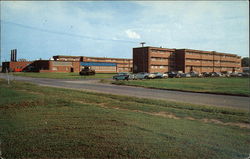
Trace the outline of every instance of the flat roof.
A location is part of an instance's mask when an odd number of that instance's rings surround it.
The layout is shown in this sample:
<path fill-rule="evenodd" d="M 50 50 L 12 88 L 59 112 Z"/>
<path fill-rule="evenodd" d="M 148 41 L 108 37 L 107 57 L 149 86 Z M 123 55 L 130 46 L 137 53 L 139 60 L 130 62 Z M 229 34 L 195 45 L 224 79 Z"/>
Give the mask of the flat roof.
<path fill-rule="evenodd" d="M 153 48 L 161 50 L 172 50 L 170 51 L 175 50 L 181 50 L 190 51 L 194 52 L 207 53 L 211 54 L 214 53 L 218 55 L 228 55 L 236 57 L 242 57 L 237 55 L 237 54 L 228 53 L 224 53 L 215 51 L 207 51 L 201 50 L 191 49 L 181 48 L 183 49 L 169 48 L 155 47 L 150 46 L 146 46 L 144 47 L 136 47 L 136 49 L 139 48 L 137 49 L 142 48 Z"/>
<path fill-rule="evenodd" d="M 137 47 L 134 49 L 146 48 L 150 48 L 162 50 L 168 50 L 173 51 L 177 49 L 173 48 L 168 48 L 156 47 L 150 46 L 146 46 L 144 47 Z"/>
<path fill-rule="evenodd" d="M 225 53 L 214 51 L 205 51 L 201 50 L 189 49 L 176 49 L 179 50 L 183 50 L 195 52 L 208 53 L 212 54 L 213 53 L 219 55 L 227 55 L 236 56 L 241 57 L 236 54 L 229 53 Z"/>
<path fill-rule="evenodd" d="M 103 57 L 97 57 L 83 56 L 75 56 L 61 55 L 56 55 L 52 57 L 62 57 L 60 58 L 67 57 L 73 57 L 71 58 L 75 57 L 80 58 L 81 57 L 85 58 L 83 57 L 88 58 L 102 59 L 111 59 L 124 60 L 131 60 L 133 59 L 125 58 L 117 58 Z"/>

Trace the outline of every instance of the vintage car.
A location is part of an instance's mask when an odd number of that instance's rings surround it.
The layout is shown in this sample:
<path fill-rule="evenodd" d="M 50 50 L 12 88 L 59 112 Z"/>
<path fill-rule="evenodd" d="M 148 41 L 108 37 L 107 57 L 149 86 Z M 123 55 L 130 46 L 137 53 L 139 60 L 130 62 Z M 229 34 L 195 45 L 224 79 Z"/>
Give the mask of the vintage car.
<path fill-rule="evenodd" d="M 133 79 L 134 76 L 129 73 L 125 72 L 121 72 L 121 73 L 116 74 L 118 75 L 113 76 L 113 80 L 126 80 Z"/>
<path fill-rule="evenodd" d="M 135 75 L 135 79 L 148 79 L 149 73 L 144 72 L 140 72 Z"/>
<path fill-rule="evenodd" d="M 85 75 L 95 75 L 95 70 L 91 69 L 90 68 L 89 66 L 85 66 L 79 73 L 79 75 L 82 75 L 80 76 Z"/>

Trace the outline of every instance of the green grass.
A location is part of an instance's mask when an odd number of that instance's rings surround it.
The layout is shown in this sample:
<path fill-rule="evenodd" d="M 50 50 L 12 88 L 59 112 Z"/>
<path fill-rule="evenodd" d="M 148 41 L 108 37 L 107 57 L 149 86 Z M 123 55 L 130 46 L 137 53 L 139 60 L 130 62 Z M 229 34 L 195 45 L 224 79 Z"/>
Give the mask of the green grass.
<path fill-rule="evenodd" d="M 39 78 L 45 78 L 62 79 L 96 79 L 94 78 L 99 79 L 104 79 L 111 78 L 116 74 L 110 73 L 111 74 L 105 73 L 107 74 L 102 73 L 98 73 L 94 75 L 90 76 L 80 76 L 79 73 L 45 73 L 29 72 L 14 72 L 13 75 L 18 76 L 30 77 Z"/>
<path fill-rule="evenodd" d="M 0 130 L 1 150 L 3 158 L 160 158 L 158 159 L 166 158 L 177 159 L 182 158 L 191 159 L 198 158 L 211 159 L 246 158 L 249 153 L 250 133 L 248 128 L 242 128 L 238 126 L 241 124 L 249 124 L 249 112 L 223 108 L 216 108 L 208 106 L 192 105 L 188 104 L 130 97 L 79 91 L 57 88 L 43 87 L 31 84 L 14 81 L 11 85 L 6 85 L 6 81 L 0 80 Z M 210 121 L 211 122 L 205 122 L 204 118 Z M 161 116 L 156 114 L 166 114 Z M 211 121 L 221 121 L 216 123 Z"/>
<path fill-rule="evenodd" d="M 119 81 L 115 81 L 112 83 L 117 84 L 126 85 L 139 86 L 151 88 L 157 88 L 164 89 L 177 90 L 190 91 L 199 92 L 220 93 L 227 94 L 240 95 L 249 96 L 250 94 L 249 78 L 170 78 L 166 79 L 161 79 L 145 80 L 141 80 Z"/>

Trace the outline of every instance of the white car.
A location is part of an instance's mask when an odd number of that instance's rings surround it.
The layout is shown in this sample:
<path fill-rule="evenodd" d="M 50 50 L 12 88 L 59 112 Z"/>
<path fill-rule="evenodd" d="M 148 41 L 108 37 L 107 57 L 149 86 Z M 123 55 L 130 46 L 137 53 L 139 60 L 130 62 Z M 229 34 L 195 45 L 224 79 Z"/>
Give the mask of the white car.
<path fill-rule="evenodd" d="M 141 72 L 139 74 L 138 72 L 135 76 L 135 79 L 148 79 L 149 74 L 145 72 Z"/>
<path fill-rule="evenodd" d="M 166 72 L 162 74 L 163 79 L 164 78 L 168 78 L 168 73 Z"/>
<path fill-rule="evenodd" d="M 151 79 L 155 78 L 156 76 L 157 75 L 153 73 L 149 73 L 148 78 Z"/>

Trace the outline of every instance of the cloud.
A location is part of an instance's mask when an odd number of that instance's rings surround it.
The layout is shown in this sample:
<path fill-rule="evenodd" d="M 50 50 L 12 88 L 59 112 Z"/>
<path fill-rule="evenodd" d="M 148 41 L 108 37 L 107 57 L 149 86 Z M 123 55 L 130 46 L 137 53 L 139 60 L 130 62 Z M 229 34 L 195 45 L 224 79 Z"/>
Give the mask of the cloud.
<path fill-rule="evenodd" d="M 129 29 L 125 31 L 126 35 L 131 39 L 140 39 L 141 37 L 139 34 L 134 31 L 133 31 Z"/>

